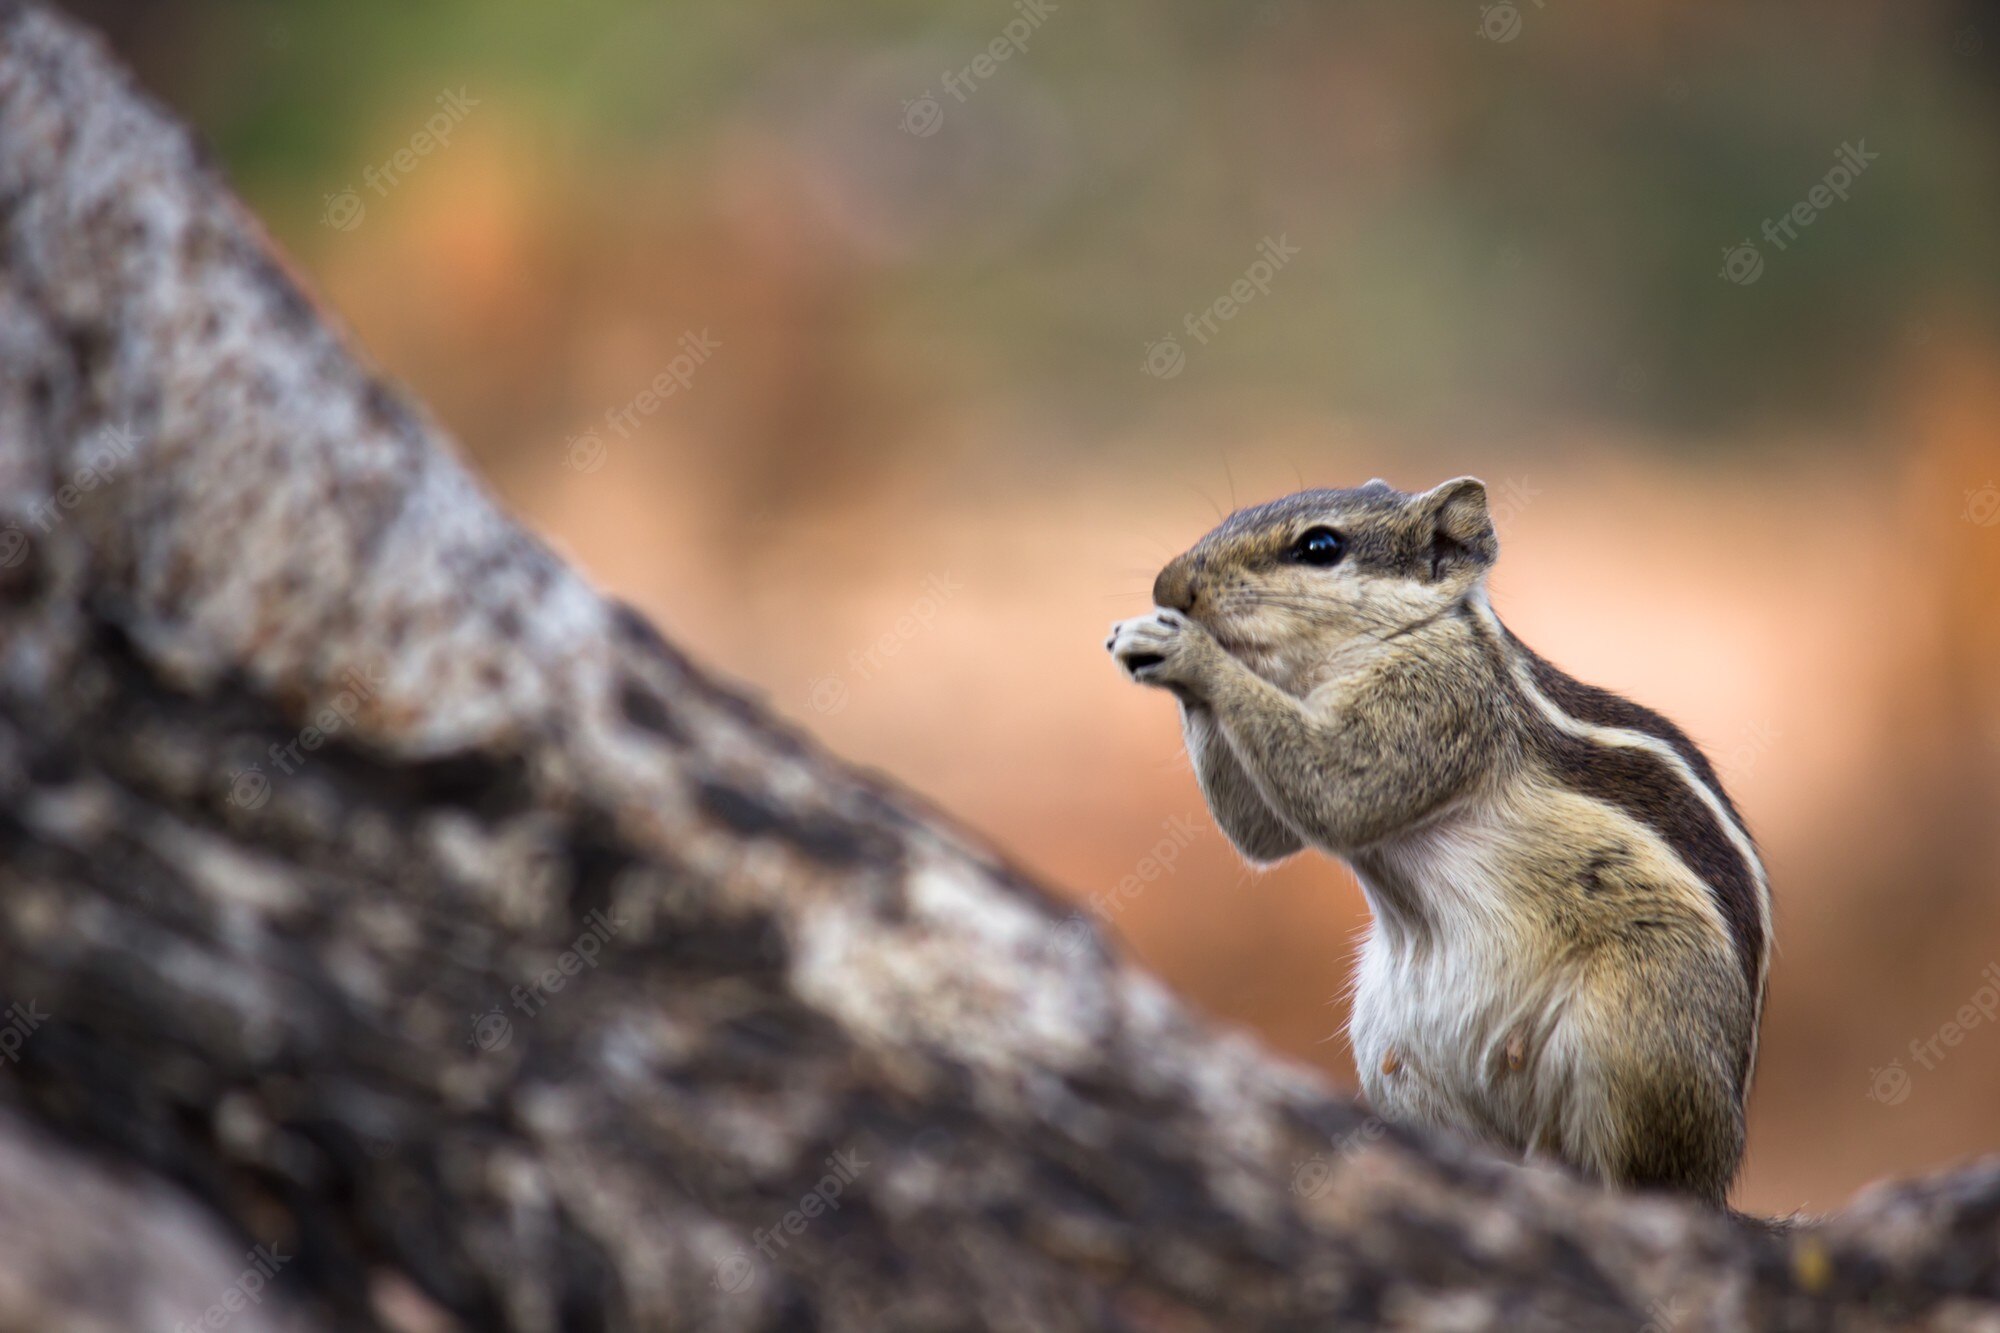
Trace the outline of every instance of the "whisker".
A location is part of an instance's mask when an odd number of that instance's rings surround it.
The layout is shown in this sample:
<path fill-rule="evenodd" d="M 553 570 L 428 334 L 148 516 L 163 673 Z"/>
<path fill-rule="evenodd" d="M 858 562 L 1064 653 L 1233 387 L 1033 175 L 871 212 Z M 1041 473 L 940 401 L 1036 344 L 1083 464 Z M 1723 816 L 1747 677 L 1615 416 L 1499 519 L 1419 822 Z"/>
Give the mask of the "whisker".
<path fill-rule="evenodd" d="M 1325 604 L 1281 594 L 1248 589 L 1234 589 L 1221 605 L 1225 615 L 1245 610 L 1272 609 L 1308 615 L 1328 609 Z M 1368 636 L 1379 639 L 1408 631 L 1414 625 L 1411 621 L 1392 618 L 1372 608 L 1347 606 L 1340 608 L 1344 615 L 1367 629 L 1381 632 Z"/>
<path fill-rule="evenodd" d="M 1190 481 L 1183 483 L 1213 509 L 1219 523 L 1225 516 L 1219 505 L 1203 490 Z"/>

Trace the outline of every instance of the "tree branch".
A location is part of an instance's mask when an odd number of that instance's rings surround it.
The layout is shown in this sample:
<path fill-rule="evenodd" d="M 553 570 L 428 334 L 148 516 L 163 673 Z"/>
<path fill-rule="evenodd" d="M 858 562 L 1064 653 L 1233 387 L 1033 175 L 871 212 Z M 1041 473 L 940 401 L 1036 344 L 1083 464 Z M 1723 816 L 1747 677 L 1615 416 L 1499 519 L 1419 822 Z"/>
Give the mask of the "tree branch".
<path fill-rule="evenodd" d="M 429 1330 L 1449 1327 L 1977 1326 L 1996 1317 L 2000 1165 L 1902 1189 L 1782 1237 L 1673 1200 L 1619 1196 L 1443 1138 L 1383 1127 L 1311 1076 L 1199 1021 L 1020 875 L 915 800 L 848 770 L 706 675 L 499 512 L 433 425 L 345 347 L 187 136 L 67 19 L 0 2 L 0 1010 L 0 1058 L 0 1328 L 171 1329 L 226 1296 L 258 1244 L 288 1257 L 269 1285 L 301 1328 Z M 277 1327 L 268 1299 L 232 1327 Z"/>

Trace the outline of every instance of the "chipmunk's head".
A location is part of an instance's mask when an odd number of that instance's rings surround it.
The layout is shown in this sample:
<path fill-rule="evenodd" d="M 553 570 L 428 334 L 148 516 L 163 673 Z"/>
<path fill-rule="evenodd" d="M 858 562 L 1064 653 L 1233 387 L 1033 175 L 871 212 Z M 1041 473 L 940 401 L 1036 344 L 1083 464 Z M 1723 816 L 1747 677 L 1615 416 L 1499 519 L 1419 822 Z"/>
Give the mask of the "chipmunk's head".
<path fill-rule="evenodd" d="M 1309 490 L 1235 513 L 1160 571 L 1153 588 L 1155 604 L 1185 612 L 1207 628 L 1226 649 L 1268 676 L 1307 670 L 1353 640 L 1391 636 L 1453 605 L 1481 582 L 1499 550 L 1482 481 L 1465 476 L 1419 494 L 1403 493 L 1376 479 L 1359 488 Z"/>

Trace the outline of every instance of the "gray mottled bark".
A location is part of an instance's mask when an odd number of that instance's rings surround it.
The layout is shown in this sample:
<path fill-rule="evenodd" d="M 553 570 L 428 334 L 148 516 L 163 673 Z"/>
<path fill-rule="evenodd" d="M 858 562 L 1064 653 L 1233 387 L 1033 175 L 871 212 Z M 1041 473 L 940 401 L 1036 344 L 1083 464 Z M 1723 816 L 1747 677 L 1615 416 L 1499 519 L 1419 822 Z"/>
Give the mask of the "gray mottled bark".
<path fill-rule="evenodd" d="M 827 758 L 692 665 L 498 512 L 427 419 L 361 363 L 297 286 L 189 138 L 65 19 L 0 1 L 0 1329 L 170 1330 L 219 1312 L 226 1328 L 450 1330 L 1493 1327 L 1994 1327 L 2000 1288 L 2000 1166 L 1893 1189 L 1831 1221 L 1780 1237 L 1673 1201 L 1618 1196 L 1375 1123 L 1312 1077 L 1198 1021 L 1004 864 L 915 802 Z"/>

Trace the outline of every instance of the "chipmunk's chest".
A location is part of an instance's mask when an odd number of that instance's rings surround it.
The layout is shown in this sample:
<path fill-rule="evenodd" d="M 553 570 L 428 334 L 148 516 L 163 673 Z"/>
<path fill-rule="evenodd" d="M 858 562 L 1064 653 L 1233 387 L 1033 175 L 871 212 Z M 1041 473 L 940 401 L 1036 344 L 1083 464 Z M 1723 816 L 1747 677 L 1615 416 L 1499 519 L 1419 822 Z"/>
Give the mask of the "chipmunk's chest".
<path fill-rule="evenodd" d="M 1372 1104 L 1388 1118 L 1436 1124 L 1471 1132 L 1524 1152 L 1552 1141 L 1557 1132 L 1562 972 L 1544 957 L 1545 935 L 1522 908 L 1518 840 L 1474 813 L 1353 859 L 1376 918 L 1358 961 L 1350 1035 L 1362 1084 Z"/>

